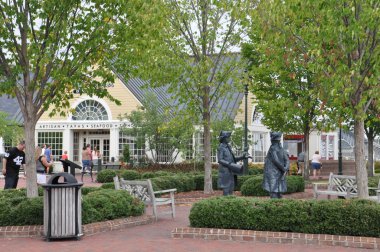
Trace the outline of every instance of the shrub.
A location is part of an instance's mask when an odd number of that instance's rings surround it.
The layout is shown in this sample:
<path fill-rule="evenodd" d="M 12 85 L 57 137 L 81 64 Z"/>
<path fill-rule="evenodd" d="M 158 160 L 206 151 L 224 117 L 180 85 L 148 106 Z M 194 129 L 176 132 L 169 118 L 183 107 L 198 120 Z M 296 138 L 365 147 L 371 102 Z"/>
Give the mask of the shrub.
<path fill-rule="evenodd" d="M 178 172 L 185 172 L 185 173 L 197 171 L 204 171 L 204 166 L 203 162 L 181 162 L 183 163 L 165 164 L 157 164 L 159 163 L 151 164 L 146 165 L 148 166 L 140 167 L 139 167 L 135 169 L 141 173 L 145 172 L 149 172 L 164 171 L 177 173 Z M 218 166 L 218 164 L 212 164 L 212 168 L 213 170 L 217 170 Z"/>
<path fill-rule="evenodd" d="M 375 168 L 375 173 L 379 174 L 380 172 L 380 161 L 375 161 L 374 167 L 375 165 L 374 170 Z"/>
<path fill-rule="evenodd" d="M 189 176 L 178 175 L 176 176 L 168 176 L 152 178 L 151 180 L 153 184 L 153 187 L 154 191 L 167 189 L 176 188 L 178 193 L 179 192 L 190 191 L 195 190 L 195 183 L 193 177 Z"/>
<path fill-rule="evenodd" d="M 24 200 L 14 208 L 13 207 L 12 211 L 10 215 L 10 218 L 12 218 L 12 222 L 17 223 L 17 225 L 43 225 L 43 197 L 38 197 L 34 198 L 24 198 Z"/>
<path fill-rule="evenodd" d="M 120 175 L 120 176 L 126 180 L 136 180 L 141 179 L 141 175 L 136 171 L 134 170 L 123 170 Z"/>
<path fill-rule="evenodd" d="M 253 175 L 245 175 L 241 176 L 237 176 L 237 185 L 235 185 L 235 189 L 236 191 L 240 191 L 241 190 L 241 186 L 245 183 L 245 181 L 255 176 Z"/>
<path fill-rule="evenodd" d="M 205 199 L 194 204 L 191 210 L 189 218 L 191 227 L 217 228 L 236 229 L 257 230 L 283 232 L 293 232 L 340 235 L 380 237 L 380 206 L 378 203 L 364 200 L 301 200 L 283 199 L 279 200 L 244 198 L 238 198 L 231 196 Z"/>
<path fill-rule="evenodd" d="M 110 189 L 104 189 L 92 187 L 82 187 L 82 220 L 83 224 L 131 216 L 137 216 L 143 214 L 144 210 L 144 204 L 139 200 L 133 198 L 127 191 Z M 40 225 L 43 225 L 43 197 L 29 198 L 26 197 L 26 190 L 4 190 L 0 192 L 0 226 Z"/>
<path fill-rule="evenodd" d="M 113 176 L 114 178 L 117 174 L 115 170 L 107 169 L 103 170 L 101 170 L 97 175 L 97 182 L 102 183 L 113 182 Z"/>
<path fill-rule="evenodd" d="M 114 219 L 118 218 L 131 216 L 140 215 L 144 212 L 144 204 L 140 201 L 135 201 L 132 197 L 127 191 L 121 190 L 104 189 L 102 190 L 94 191 L 83 197 L 82 223 L 84 224 L 101 221 Z"/>
<path fill-rule="evenodd" d="M 241 187 L 241 191 L 242 195 L 247 196 L 269 196 L 268 192 L 263 189 L 262 188 L 263 176 L 255 176 L 248 179 L 247 179 Z M 288 176 L 286 177 L 287 183 L 287 190 L 286 194 L 297 192 L 303 192 L 305 186 L 303 177 L 299 176 Z"/>
<path fill-rule="evenodd" d="M 100 187 L 100 188 L 105 189 L 115 189 L 115 187 L 114 182 L 106 182 L 108 183 L 103 183 Z"/>
<path fill-rule="evenodd" d="M 86 195 L 92 192 L 96 191 L 101 190 L 101 188 L 95 187 L 81 187 L 81 191 L 82 195 Z"/>

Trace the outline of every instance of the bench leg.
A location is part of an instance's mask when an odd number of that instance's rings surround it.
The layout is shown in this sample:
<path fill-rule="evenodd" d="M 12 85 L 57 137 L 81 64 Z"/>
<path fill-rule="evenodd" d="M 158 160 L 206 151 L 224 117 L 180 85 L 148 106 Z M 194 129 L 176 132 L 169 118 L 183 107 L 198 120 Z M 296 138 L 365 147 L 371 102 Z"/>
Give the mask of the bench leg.
<path fill-rule="evenodd" d="M 156 205 L 154 204 L 152 204 L 153 212 L 154 217 L 155 215 L 155 217 L 156 222 L 158 218 L 157 213 Z"/>
<path fill-rule="evenodd" d="M 172 217 L 174 220 L 175 216 L 175 207 L 174 194 L 172 191 L 170 194 L 171 200 L 172 213 Z"/>

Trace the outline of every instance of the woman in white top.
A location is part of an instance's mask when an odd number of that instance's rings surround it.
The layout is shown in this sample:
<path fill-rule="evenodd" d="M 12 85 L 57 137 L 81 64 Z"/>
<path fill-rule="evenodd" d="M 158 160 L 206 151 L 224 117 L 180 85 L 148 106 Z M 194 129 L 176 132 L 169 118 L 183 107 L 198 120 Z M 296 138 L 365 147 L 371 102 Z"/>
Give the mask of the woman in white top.
<path fill-rule="evenodd" d="M 318 176 L 320 176 L 321 164 L 321 154 L 320 156 L 319 151 L 315 151 L 315 155 L 314 153 L 312 158 L 311 165 L 311 166 L 313 170 L 313 176 L 314 180 L 316 178 L 316 174 L 318 174 Z"/>

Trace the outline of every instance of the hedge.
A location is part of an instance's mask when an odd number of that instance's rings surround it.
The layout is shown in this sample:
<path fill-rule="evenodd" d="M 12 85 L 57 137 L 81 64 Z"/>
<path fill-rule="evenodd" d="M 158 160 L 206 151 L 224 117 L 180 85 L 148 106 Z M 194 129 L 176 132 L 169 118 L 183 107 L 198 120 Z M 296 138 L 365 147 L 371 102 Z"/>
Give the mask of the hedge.
<path fill-rule="evenodd" d="M 191 209 L 189 218 L 191 227 L 234 229 L 307 233 L 358 236 L 380 237 L 380 204 L 371 201 L 363 200 L 316 200 L 272 199 L 240 198 L 229 196 L 227 197 L 218 197 L 206 199 L 195 203 Z"/>
<path fill-rule="evenodd" d="M 107 220 L 110 220 L 125 217 L 142 215 L 144 212 L 144 203 L 134 198 L 130 195 L 128 191 L 122 190 L 106 189 L 95 191 L 83 197 L 82 208 L 82 223 L 85 224 Z"/>
<path fill-rule="evenodd" d="M 127 191 L 121 190 L 93 188 L 94 187 L 83 187 L 81 191 L 83 192 L 82 199 L 82 223 L 86 224 L 94 222 L 102 221 L 125 217 L 142 215 L 144 211 L 144 204 L 139 200 L 132 197 Z M 26 190 L 4 190 L 0 192 L 0 226 L 13 226 L 36 225 L 43 225 L 43 197 L 27 198 L 26 195 Z M 43 193 L 39 188 L 39 192 Z"/>
<path fill-rule="evenodd" d="M 243 184 L 240 189 L 242 195 L 245 196 L 267 196 L 270 194 L 262 188 L 263 176 L 254 176 L 249 178 L 243 183 Z M 299 176 L 288 176 L 286 177 L 287 183 L 287 192 L 284 194 L 288 194 L 296 192 L 303 192 L 305 188 L 305 185 L 303 177 Z"/>
<path fill-rule="evenodd" d="M 97 173 L 97 182 L 102 183 L 113 182 L 113 177 L 116 177 L 114 176 L 119 175 L 115 170 L 109 169 L 104 169 L 106 170 L 101 170 L 101 171 Z"/>

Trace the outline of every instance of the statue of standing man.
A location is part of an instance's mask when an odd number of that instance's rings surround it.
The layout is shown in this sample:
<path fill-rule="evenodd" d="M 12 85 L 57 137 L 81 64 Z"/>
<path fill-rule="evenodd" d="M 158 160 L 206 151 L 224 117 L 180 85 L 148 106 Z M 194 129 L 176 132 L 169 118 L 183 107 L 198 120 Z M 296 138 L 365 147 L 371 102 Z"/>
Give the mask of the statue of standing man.
<path fill-rule="evenodd" d="M 218 150 L 217 155 L 219 166 L 218 183 L 218 187 L 223 190 L 223 195 L 232 195 L 234 190 L 235 184 L 235 179 L 237 175 L 241 175 L 243 170 L 243 165 L 237 164 L 235 163 L 246 158 L 249 158 L 247 153 L 244 153 L 244 155 L 239 157 L 235 157 L 233 153 L 230 144 L 229 146 L 231 133 L 230 131 L 221 131 L 219 136 L 219 140 L 220 144 Z"/>
<path fill-rule="evenodd" d="M 287 173 L 289 169 L 290 162 L 287 154 L 283 148 L 280 143 L 282 134 L 281 132 L 271 132 L 270 134 L 271 144 L 265 160 L 264 168 L 264 172 L 263 189 L 269 192 L 271 198 L 282 198 L 282 193 L 287 191 L 287 186 L 285 178 Z"/>

